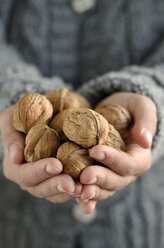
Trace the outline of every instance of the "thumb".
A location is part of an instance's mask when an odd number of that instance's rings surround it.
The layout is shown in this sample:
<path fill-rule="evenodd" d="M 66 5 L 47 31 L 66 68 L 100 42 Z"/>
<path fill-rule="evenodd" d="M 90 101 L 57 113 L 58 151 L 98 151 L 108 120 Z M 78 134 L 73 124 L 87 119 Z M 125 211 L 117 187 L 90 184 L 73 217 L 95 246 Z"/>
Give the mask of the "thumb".
<path fill-rule="evenodd" d="M 142 147 L 146 149 L 148 149 L 150 148 L 152 144 L 152 140 L 156 130 L 157 117 L 156 116 L 156 108 L 154 103 L 148 97 L 137 95 L 134 100 L 133 98 L 132 104 L 130 104 L 130 110 L 132 114 L 133 112 L 134 124 L 134 125 L 131 131 L 131 134 L 136 143 Z"/>
<path fill-rule="evenodd" d="M 2 135 L 2 139 L 4 148 L 5 157 L 7 157 L 12 163 L 19 164 L 24 160 L 24 135 L 15 130 L 12 125 L 12 119 L 13 107 L 9 107 L 0 117 L 0 127 Z"/>

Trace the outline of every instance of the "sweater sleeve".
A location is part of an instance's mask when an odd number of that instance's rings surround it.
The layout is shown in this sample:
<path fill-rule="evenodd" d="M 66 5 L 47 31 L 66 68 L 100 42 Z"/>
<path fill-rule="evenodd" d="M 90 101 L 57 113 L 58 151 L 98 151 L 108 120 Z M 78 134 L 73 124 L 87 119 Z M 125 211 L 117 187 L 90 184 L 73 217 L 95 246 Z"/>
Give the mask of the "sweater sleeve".
<path fill-rule="evenodd" d="M 4 28 L 4 24 L 0 16 L 0 114 L 9 106 L 14 103 L 23 95 L 29 93 L 35 92 L 44 93 L 51 90 L 55 88 L 61 88 L 66 87 L 71 89 L 71 85 L 66 86 L 61 78 L 55 77 L 50 78 L 46 78 L 41 75 L 39 71 L 34 65 L 25 63 L 23 59 L 15 48 L 10 45 L 5 41 Z"/>
<path fill-rule="evenodd" d="M 96 78 L 83 85 L 82 87 L 78 89 L 78 92 L 86 97 L 94 106 L 100 101 L 107 96 L 112 94 L 116 92 L 131 92 L 141 94 L 147 96 L 153 100 L 156 105 L 157 109 L 157 116 L 158 120 L 156 133 L 153 140 L 152 151 L 152 161 L 153 165 L 164 153 L 162 148 L 164 145 L 164 107 L 163 109 L 164 101 L 164 65 L 158 65 L 160 66 L 149 67 L 131 66 L 124 69 L 118 72 L 111 72 Z"/>
<path fill-rule="evenodd" d="M 62 79 L 57 77 L 47 78 L 43 77 L 38 70 L 34 65 L 25 63 L 15 48 L 7 44 L 4 33 L 4 21 L 3 23 L 0 14 L 0 114 L 8 107 L 15 103 L 22 95 L 29 93 L 35 92 L 44 93 L 51 90 L 55 88 L 61 88 L 66 87 L 71 90 L 71 85 L 65 85 Z M 0 133 L 0 164 L 3 159 L 3 147 Z M 2 166 L 0 166 L 0 172 L 2 172 Z"/>

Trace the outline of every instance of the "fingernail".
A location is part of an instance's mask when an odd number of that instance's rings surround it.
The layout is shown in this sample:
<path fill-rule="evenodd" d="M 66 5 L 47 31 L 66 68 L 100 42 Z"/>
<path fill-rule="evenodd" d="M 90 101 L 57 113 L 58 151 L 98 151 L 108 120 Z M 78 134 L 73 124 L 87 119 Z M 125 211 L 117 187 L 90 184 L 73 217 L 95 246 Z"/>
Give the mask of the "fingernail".
<path fill-rule="evenodd" d="M 94 177 L 94 178 L 90 180 L 87 184 L 92 184 L 96 182 L 97 181 L 97 177 Z"/>
<path fill-rule="evenodd" d="M 9 147 L 9 152 L 10 160 L 13 162 L 15 158 L 15 156 L 16 156 L 19 151 L 20 153 L 20 148 L 17 144 L 13 143 L 15 144 L 11 144 Z"/>
<path fill-rule="evenodd" d="M 84 195 L 81 195 L 81 198 L 83 201 L 84 202 L 90 201 L 89 200 L 94 198 L 95 194 L 95 192 L 93 192 L 93 193 L 90 197 L 86 198 L 85 197 Z"/>
<path fill-rule="evenodd" d="M 80 196 L 82 189 L 82 185 L 80 184 L 78 185 L 76 185 L 76 190 L 75 188 L 76 193 L 67 192 L 67 194 L 73 197 L 80 197 Z"/>
<path fill-rule="evenodd" d="M 150 147 L 152 143 L 152 136 L 151 132 L 147 129 L 143 129 L 142 134 L 146 139 L 148 141 L 149 145 Z"/>
<path fill-rule="evenodd" d="M 57 186 L 57 188 L 59 192 L 66 193 L 66 192 L 59 183 Z"/>
<path fill-rule="evenodd" d="M 49 164 L 46 166 L 46 169 L 47 173 L 52 174 L 60 173 L 58 172 L 60 171 L 59 166 L 56 166 L 56 167 Z"/>
<path fill-rule="evenodd" d="M 104 152 L 95 153 L 94 151 L 92 152 L 91 150 L 90 155 L 90 156 L 97 160 L 104 160 L 105 159 L 105 155 Z"/>
<path fill-rule="evenodd" d="M 79 196 L 81 193 L 82 189 L 82 185 L 81 184 L 77 186 L 76 190 Z"/>
<path fill-rule="evenodd" d="M 74 193 L 67 192 L 68 195 L 74 197 L 79 197 L 81 196 Z"/>

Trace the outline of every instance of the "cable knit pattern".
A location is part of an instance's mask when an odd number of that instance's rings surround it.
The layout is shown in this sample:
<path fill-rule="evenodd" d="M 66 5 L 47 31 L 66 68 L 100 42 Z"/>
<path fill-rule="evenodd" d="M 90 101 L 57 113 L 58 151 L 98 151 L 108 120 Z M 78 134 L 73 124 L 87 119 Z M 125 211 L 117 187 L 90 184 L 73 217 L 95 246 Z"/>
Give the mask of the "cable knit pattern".
<path fill-rule="evenodd" d="M 72 201 L 64 204 L 53 204 L 43 199 L 38 199 L 23 191 L 16 185 L 3 177 L 2 166 L 0 168 L 0 248 L 97 248 L 101 247 L 128 248 L 164 248 L 164 199 L 163 195 L 164 183 L 164 170 L 163 161 L 158 159 L 163 156 L 164 136 L 164 44 L 164 23 L 163 19 L 164 7 L 164 1 L 140 0 L 136 1 L 122 0 L 95 0 L 95 6 L 84 13 L 78 14 L 72 7 L 70 0 L 0 0 L 0 113 L 24 94 L 31 92 L 37 92 L 44 93 L 54 88 L 60 88 L 67 87 L 75 90 L 87 97 L 94 106 L 104 97 L 115 92 L 124 91 L 139 93 L 149 97 L 156 103 L 158 119 L 157 131 L 153 141 L 153 166 L 148 172 L 138 178 L 135 183 L 118 192 L 110 199 L 97 203 L 97 218 L 89 224 L 81 224 L 72 215 L 72 208 L 76 202 Z M 0 160 L 2 163 L 3 155 L 2 142 L 0 142 Z"/>

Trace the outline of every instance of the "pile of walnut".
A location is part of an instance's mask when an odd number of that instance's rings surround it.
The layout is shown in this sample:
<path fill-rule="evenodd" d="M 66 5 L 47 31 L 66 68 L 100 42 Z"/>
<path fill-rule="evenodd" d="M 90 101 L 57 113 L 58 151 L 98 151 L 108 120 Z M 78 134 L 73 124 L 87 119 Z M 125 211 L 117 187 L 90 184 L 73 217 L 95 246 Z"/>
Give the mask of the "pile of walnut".
<path fill-rule="evenodd" d="M 93 160 L 89 156 L 89 149 L 96 145 L 100 144 L 107 145 L 119 150 L 124 150 L 125 146 L 123 139 L 128 135 L 131 117 L 128 111 L 121 106 L 113 104 L 109 105 L 99 105 L 93 111 L 89 102 L 83 97 L 73 92 L 70 92 L 66 89 L 56 89 L 47 93 L 45 96 L 37 93 L 28 94 L 19 99 L 14 108 L 13 115 L 13 125 L 15 129 L 26 134 L 24 155 L 26 162 L 33 162 L 44 158 L 55 157 L 62 162 L 64 169 L 64 173 L 71 175 L 75 180 L 79 180 L 82 170 L 88 166 L 93 164 Z"/>

